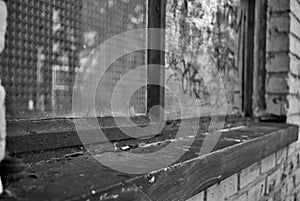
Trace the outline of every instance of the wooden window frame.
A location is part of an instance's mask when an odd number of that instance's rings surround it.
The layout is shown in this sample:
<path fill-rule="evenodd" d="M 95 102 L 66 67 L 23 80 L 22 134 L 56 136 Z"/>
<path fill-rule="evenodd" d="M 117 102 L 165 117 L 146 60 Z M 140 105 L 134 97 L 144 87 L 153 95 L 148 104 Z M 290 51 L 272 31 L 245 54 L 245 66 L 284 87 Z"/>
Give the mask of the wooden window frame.
<path fill-rule="evenodd" d="M 244 14 L 243 18 L 244 22 L 244 26 L 241 30 L 243 32 L 243 45 L 241 55 L 241 61 L 239 61 L 239 65 L 241 90 L 241 108 L 243 116 L 247 117 L 260 116 L 259 112 L 264 111 L 266 106 L 265 99 L 266 56 L 266 47 L 267 5 L 267 0 L 242 0 L 243 4 Z M 148 4 L 149 9 L 148 10 L 148 28 L 158 28 L 165 29 L 166 25 L 166 8 L 167 0 L 150 0 Z M 152 85 L 148 86 L 147 95 L 147 112 L 152 107 L 156 105 L 164 106 L 164 89 L 161 87 Z M 163 87 L 165 74 L 163 68 L 154 68 L 148 67 L 148 80 L 155 81 L 155 83 L 160 83 Z M 148 50 L 148 64 L 158 64 L 164 66 L 165 62 L 164 55 L 164 51 Z M 154 38 L 149 34 L 148 39 L 148 43 L 162 43 L 159 45 L 164 45 L 165 39 L 163 35 L 160 39 Z M 162 114 L 156 114 L 161 116 Z"/>
<path fill-rule="evenodd" d="M 245 0 L 244 3 L 246 13 L 245 14 L 246 21 L 245 34 L 245 41 L 246 41 L 244 49 L 243 73 L 242 90 L 243 94 L 242 99 L 242 107 L 244 111 L 245 116 L 252 117 L 258 117 L 264 115 L 263 112 L 266 106 L 265 97 L 265 89 L 266 67 L 266 47 L 267 19 L 267 0 Z"/>
<path fill-rule="evenodd" d="M 14 121 L 8 121 L 8 149 L 13 153 L 20 153 L 28 151 L 35 151 L 55 149 L 66 147 L 70 147 L 81 146 L 81 142 L 74 128 L 72 118 L 66 119 L 57 118 L 53 119 Z M 257 4 L 254 4 L 251 0 L 247 0 L 252 4 L 248 7 L 251 12 L 256 11 L 256 14 L 250 15 L 252 20 L 247 23 L 247 30 L 252 29 L 252 34 L 248 34 L 248 38 L 244 50 L 252 46 L 252 51 L 247 51 L 247 60 L 243 64 L 243 81 L 245 84 L 243 87 L 247 93 L 243 93 L 243 105 L 246 110 L 245 116 L 251 116 L 253 107 L 252 93 L 257 93 L 253 97 L 257 96 L 262 99 L 254 99 L 255 103 L 259 103 L 263 106 L 263 99 L 264 95 L 263 90 L 258 91 L 254 86 L 264 86 L 264 80 L 260 79 L 255 79 L 249 83 L 245 81 L 265 70 L 265 46 L 266 40 L 262 39 L 266 36 L 266 23 L 258 16 L 262 15 L 266 17 L 266 0 L 256 0 Z M 148 28 L 165 28 L 166 0 L 149 0 L 148 9 L 149 19 L 148 17 Z M 97 118 L 101 127 L 103 126 L 112 142 L 128 142 L 130 138 L 119 132 L 119 130 L 113 122 L 112 117 L 107 117 L 103 118 Z M 147 112 L 152 107 L 156 105 L 164 106 L 164 88 L 156 85 L 148 85 L 147 90 Z M 160 83 L 162 87 L 164 84 L 165 68 L 155 68 L 150 67 L 147 71 L 149 83 Z M 147 64 L 158 64 L 164 66 L 165 59 L 163 51 L 152 50 L 148 50 L 147 59 Z M 134 122 L 138 125 L 148 125 L 149 121 L 148 113 L 144 116 L 133 117 Z M 154 42 L 164 44 L 164 36 L 161 36 L 159 40 L 149 32 L 148 43 Z M 233 115 L 227 115 L 226 120 L 235 119 L 240 122 L 247 121 L 247 118 L 237 118 Z M 209 117 L 196 117 L 200 119 L 201 124 L 205 124 L 209 121 Z M 175 120 L 173 121 L 166 121 L 167 125 L 171 125 L 181 120 Z M 29 135 L 23 130 L 33 130 L 34 135 Z M 254 9 L 260 5 L 265 5 L 261 10 Z M 157 113 L 161 120 L 165 114 Z M 28 144 L 33 144 L 33 146 L 28 146 Z M 27 143 L 23 142 L 25 138 Z M 261 23 L 253 23 L 259 21 Z M 159 134 L 165 134 L 163 132 Z"/>
<path fill-rule="evenodd" d="M 147 92 L 147 112 L 148 114 L 151 107 L 158 105 L 164 107 L 164 88 L 163 88 L 165 80 L 165 72 L 164 68 L 160 68 L 149 65 L 147 72 L 148 83 L 159 83 L 159 85 L 148 85 Z M 148 0 L 148 28 L 165 29 L 166 17 L 166 4 L 167 0 Z M 149 49 L 147 52 L 147 64 L 154 64 L 164 66 L 165 62 L 165 57 L 163 51 Z M 156 34 L 149 30 L 148 35 L 148 46 L 150 46 L 149 42 L 150 43 L 156 43 L 156 47 L 160 46 L 163 50 L 165 46 L 165 36 L 161 35 L 158 39 Z M 154 111 L 154 115 L 160 119 L 164 118 L 164 114 L 158 111 Z"/>

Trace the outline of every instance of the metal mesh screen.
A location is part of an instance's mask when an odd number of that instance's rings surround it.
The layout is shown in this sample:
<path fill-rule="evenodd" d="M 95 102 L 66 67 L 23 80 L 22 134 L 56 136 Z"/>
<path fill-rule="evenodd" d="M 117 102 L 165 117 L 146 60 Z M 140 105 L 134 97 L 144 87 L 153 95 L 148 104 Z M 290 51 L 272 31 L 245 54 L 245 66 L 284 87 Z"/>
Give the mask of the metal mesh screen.
<path fill-rule="evenodd" d="M 201 114 L 206 115 L 210 114 L 211 102 L 212 102 L 208 86 L 214 84 L 214 74 L 218 73 L 221 75 L 226 92 L 227 104 L 227 113 L 239 113 L 241 108 L 241 88 L 239 60 L 239 55 L 238 55 L 240 43 L 239 37 L 240 29 L 240 0 L 213 0 L 209 1 L 201 0 L 167 0 L 166 25 L 166 46 L 169 52 L 173 52 L 166 55 L 166 62 L 165 83 L 167 87 L 176 88 L 172 93 L 166 90 L 165 95 L 165 105 L 167 118 L 180 118 L 180 110 L 185 110 L 189 117 L 197 115 L 192 102 L 197 102 L 200 106 Z M 201 74 L 200 71 L 212 72 L 211 77 L 207 79 L 206 84 Z M 183 99 L 184 104 L 180 105 L 174 96 L 174 94 Z"/>
<path fill-rule="evenodd" d="M 141 0 L 23 0 L 7 0 L 8 16 L 8 24 L 5 43 L 5 49 L 0 56 L 0 69 L 2 82 L 7 92 L 7 118 L 34 118 L 65 117 L 71 115 L 72 91 L 76 73 L 94 48 L 104 41 L 115 35 L 134 29 L 146 27 L 146 1 Z M 102 94 L 97 102 L 97 115 L 111 115 L 109 108 L 109 94 L 123 74 L 137 66 L 145 65 L 145 51 L 131 53 L 117 60 L 109 69 L 100 83 L 107 94 Z M 140 89 L 132 98 L 130 103 L 135 113 L 145 113 L 146 89 Z M 145 72 L 141 72 L 139 79 L 147 80 Z M 132 80 L 132 86 L 136 80 Z"/>

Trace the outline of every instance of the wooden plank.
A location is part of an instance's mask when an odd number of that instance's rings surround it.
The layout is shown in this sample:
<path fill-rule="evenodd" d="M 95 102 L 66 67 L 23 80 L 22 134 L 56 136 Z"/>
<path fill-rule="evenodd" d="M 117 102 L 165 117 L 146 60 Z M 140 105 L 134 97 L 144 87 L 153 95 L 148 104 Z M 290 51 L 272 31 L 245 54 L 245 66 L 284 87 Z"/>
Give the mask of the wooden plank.
<path fill-rule="evenodd" d="M 110 201 L 153 201 L 136 186 L 130 183 L 124 183 L 126 184 L 121 184 L 122 187 L 118 186 L 112 188 L 103 194 L 100 195 L 97 193 L 91 195 L 91 194 L 82 195 L 72 199 L 73 200 L 82 200 L 97 201 L 101 200 Z"/>
<path fill-rule="evenodd" d="M 284 147 L 289 145 L 293 141 L 297 140 L 297 127 L 291 126 L 292 127 L 272 132 L 264 136 L 256 138 L 256 139 L 225 148 L 205 157 L 196 159 L 176 166 L 166 171 L 162 171 L 154 175 L 156 182 L 150 185 L 145 185 L 150 183 L 144 178 L 140 178 L 135 181 L 136 185 L 140 185 L 145 193 L 153 200 L 164 201 L 175 200 L 177 199 L 184 200 L 194 195 L 199 193 L 207 188 L 223 179 L 236 173 L 256 162 Z"/>
<path fill-rule="evenodd" d="M 266 64 L 266 47 L 267 15 L 267 0 L 256 0 L 255 11 L 255 23 L 254 46 L 254 65 L 253 88 L 253 115 L 256 117 L 262 116 L 264 113 L 266 107 L 265 94 Z"/>
<path fill-rule="evenodd" d="M 8 134 L 7 139 L 7 148 L 10 153 L 22 153 L 26 152 L 39 151 L 71 147 L 82 146 L 82 143 L 79 137 L 74 123 L 74 119 L 49 119 L 47 120 L 35 120 L 9 121 L 7 124 L 8 128 L 7 130 Z M 99 125 L 110 141 L 111 142 L 118 142 L 118 144 L 122 145 L 122 143 L 138 143 L 138 140 L 134 139 L 133 136 L 129 136 L 123 133 L 114 122 L 114 118 L 110 117 L 103 118 L 98 118 Z M 166 121 L 166 126 L 162 132 L 157 135 L 157 139 L 168 138 L 170 131 L 167 131 L 174 125 L 179 124 L 181 120 Z M 131 119 L 136 125 L 141 127 L 149 125 L 150 119 L 146 116 L 137 117 Z M 244 123 L 248 119 L 241 119 L 233 116 L 229 116 L 225 119 L 229 124 Z M 87 123 L 85 128 L 86 132 L 97 132 L 97 125 Z M 116 117 L 120 121 L 123 128 L 131 129 L 126 120 L 120 117 Z M 202 127 L 210 121 L 209 117 L 201 117 L 200 122 Z M 88 118 L 79 118 L 75 121 L 85 122 L 89 122 Z M 105 143 L 101 139 L 98 143 Z M 160 136 L 164 133 L 165 137 Z M 155 141 L 155 138 L 151 139 Z"/>
<path fill-rule="evenodd" d="M 161 86 L 164 86 L 165 73 L 164 72 L 165 56 L 163 51 L 156 50 L 150 49 L 152 50 L 148 50 L 148 64 L 156 64 L 161 65 L 161 67 L 153 66 L 149 65 L 147 73 L 148 75 L 148 83 L 157 83 L 157 85 L 149 85 L 147 92 L 147 111 L 149 112 L 152 107 L 157 105 L 164 106 L 164 88 Z M 165 18 L 166 0 L 149 0 L 148 3 L 149 10 L 148 11 L 148 28 L 165 29 Z M 164 50 L 165 44 L 165 35 L 162 34 L 158 36 L 150 30 L 148 33 L 148 45 L 149 47 L 153 46 L 153 43 L 156 43 L 155 47 L 159 47 Z M 151 111 L 154 115 L 158 117 L 158 119 L 163 119 L 164 114 L 160 111 Z"/>
<path fill-rule="evenodd" d="M 244 96 L 245 98 L 244 91 L 244 76 L 245 62 L 244 64 L 245 56 L 245 25 L 246 27 L 245 18 L 245 12 L 246 8 L 245 1 L 241 1 L 241 8 L 240 8 L 238 17 L 239 17 L 238 25 L 239 29 L 239 33 L 238 52 L 238 60 L 239 78 L 239 89 L 241 93 L 240 94 L 241 105 L 240 105 L 243 112 L 245 110 L 244 105 Z"/>
<path fill-rule="evenodd" d="M 8 122 L 7 150 L 11 153 L 24 153 L 28 152 L 58 149 L 71 147 L 82 146 L 82 142 L 79 137 L 73 121 L 72 119 L 51 119 L 47 120 L 37 120 L 33 121 L 29 120 L 19 121 L 12 121 Z M 134 145 L 141 142 L 141 140 L 133 138 L 133 131 L 131 136 L 124 134 L 116 125 L 112 117 L 105 118 L 98 118 L 99 124 L 106 136 L 110 142 L 117 142 L 116 146 L 122 146 L 123 144 Z M 146 141 L 164 140 L 173 136 L 170 136 L 173 131 L 173 127 L 179 124 L 183 120 L 171 120 L 166 122 L 165 128 L 155 137 L 149 139 Z M 245 118 L 243 119 L 232 116 L 228 116 L 226 119 L 226 125 L 232 125 L 243 124 L 249 120 Z M 146 117 L 140 117 L 132 118 L 132 121 L 138 126 L 144 126 L 149 125 L 150 119 Z M 206 132 L 209 126 L 210 118 L 208 117 L 201 117 L 199 121 L 201 130 L 198 132 Z M 85 129 L 86 133 L 94 133 L 98 135 L 97 125 L 93 125 L 93 124 L 87 124 Z M 124 122 L 120 125 L 128 130 L 132 128 L 128 126 L 128 122 L 119 117 L 119 122 Z M 93 143 L 106 143 L 105 139 L 99 139 Z M 111 150 L 112 148 L 111 143 L 107 146 L 103 145 L 104 149 Z M 87 118 L 80 118 L 76 121 L 89 122 Z"/>
<path fill-rule="evenodd" d="M 245 57 L 244 82 L 244 110 L 246 116 L 252 116 L 252 107 L 253 99 L 252 101 L 253 89 L 253 62 L 254 42 L 253 44 L 254 38 L 254 27 L 255 23 L 254 19 L 255 13 L 255 1 L 249 0 L 245 0 L 247 1 L 242 1 L 245 3 L 246 9 L 246 23 L 245 36 L 246 40 L 245 51 Z"/>
<path fill-rule="evenodd" d="M 210 186 L 231 175 L 232 175 L 267 156 L 275 152 L 297 140 L 298 136 L 298 127 L 293 125 L 281 124 L 257 123 L 248 123 L 248 126 L 240 128 L 234 131 L 227 131 L 223 133 L 221 138 L 220 143 L 228 138 L 236 139 L 242 139 L 242 135 L 247 135 L 249 139 L 233 144 L 228 144 L 224 147 L 220 146 L 219 150 L 204 156 L 198 156 L 193 153 L 194 149 L 186 152 L 188 157 L 181 158 L 174 164 L 167 168 L 158 170 L 149 174 L 141 175 L 132 175 L 118 172 L 110 169 L 102 165 L 87 154 L 77 157 L 67 158 L 47 163 L 38 163 L 31 166 L 29 171 L 34 172 L 38 172 L 41 178 L 35 179 L 25 179 L 18 183 L 18 185 L 11 189 L 14 194 L 23 199 L 32 200 L 43 197 L 44 199 L 51 198 L 51 200 L 99 200 L 100 197 L 103 200 L 156 200 L 160 201 L 179 200 L 184 200 L 200 192 Z M 201 138 L 193 146 L 197 148 L 201 147 Z M 31 188 L 31 186 L 37 186 L 40 188 Z"/>
<path fill-rule="evenodd" d="M 243 112 L 244 110 L 244 69 L 244 65 L 245 45 L 245 19 L 244 15 L 245 9 L 245 2 L 244 4 L 242 0 L 238 15 L 238 28 L 239 32 L 238 43 L 238 50 L 237 55 L 238 53 L 237 61 L 239 76 L 239 87 L 240 95 L 239 97 L 240 101 L 240 106 Z"/>
<path fill-rule="evenodd" d="M 137 177 L 113 188 L 120 189 L 113 192 L 122 192 L 125 184 L 135 188 L 138 195 L 141 191 L 150 200 L 164 201 L 185 200 L 199 193 L 214 184 L 236 173 L 282 148 L 287 146 L 298 138 L 298 127 L 289 125 L 261 124 L 256 124 L 247 128 L 248 134 L 255 133 L 259 130 L 262 132 L 260 136 L 250 140 L 223 149 L 206 156 L 193 158 L 193 159 L 183 162 L 179 162 L 168 168 L 150 174 Z M 98 197 L 105 195 L 107 196 L 112 195 L 106 189 L 97 193 Z M 129 197 L 123 196 L 114 200 L 127 200 L 137 195 L 129 195 Z M 267 128 L 268 132 L 263 132 L 263 128 Z M 87 194 L 85 198 L 90 198 Z"/>
<path fill-rule="evenodd" d="M 11 153 L 20 153 L 36 151 L 40 151 L 52 149 L 56 149 L 69 147 L 82 146 L 82 142 L 79 137 L 76 128 L 74 124 L 74 119 L 50 119 L 46 120 L 35 120 L 9 121 L 7 124 L 8 129 L 7 130 L 8 135 L 7 138 L 7 150 Z M 125 140 L 130 138 L 119 130 L 112 117 L 106 117 L 104 118 L 98 118 L 98 122 L 103 131 L 112 142 L 120 140 Z M 89 121 L 89 118 L 80 118 L 75 121 L 86 122 L 86 132 L 95 132 L 96 136 L 98 131 L 97 128 L 98 124 L 94 125 L 93 121 Z M 150 121 L 148 117 L 144 116 L 145 117 L 140 117 L 132 118 L 132 120 L 135 124 L 140 126 L 144 126 L 148 125 Z M 124 127 L 128 127 L 128 123 L 125 119 L 119 118 L 119 120 Z M 104 139 L 103 141 L 98 141 L 104 143 Z"/>

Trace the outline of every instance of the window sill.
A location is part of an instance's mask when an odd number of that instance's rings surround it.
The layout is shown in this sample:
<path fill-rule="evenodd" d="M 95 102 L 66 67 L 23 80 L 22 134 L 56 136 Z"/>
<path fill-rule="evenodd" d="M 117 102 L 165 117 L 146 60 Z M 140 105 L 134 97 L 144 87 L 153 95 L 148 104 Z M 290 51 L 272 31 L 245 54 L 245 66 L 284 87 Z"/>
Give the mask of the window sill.
<path fill-rule="evenodd" d="M 214 151 L 207 155 L 201 156 L 197 156 L 195 151 L 189 151 L 175 164 L 163 170 L 158 170 L 147 175 L 129 175 L 111 170 L 103 166 L 86 153 L 73 157 L 66 157 L 55 160 L 46 161 L 32 164 L 30 171 L 36 172 L 41 176 L 34 180 L 30 179 L 23 180 L 15 186 L 13 185 L 10 190 L 22 198 L 29 200 L 34 200 L 47 195 L 54 200 L 64 200 L 68 199 L 77 200 L 92 200 L 102 198 L 102 200 L 177 200 L 181 198 L 184 200 L 214 184 L 236 173 L 287 146 L 298 139 L 298 127 L 286 124 L 260 123 L 255 123 L 247 121 L 237 121 L 237 125 L 242 125 L 246 126 L 235 130 L 231 130 L 223 133 Z M 202 143 L 195 143 L 193 148 L 197 148 Z M 37 186 L 33 189 L 29 186 Z"/>

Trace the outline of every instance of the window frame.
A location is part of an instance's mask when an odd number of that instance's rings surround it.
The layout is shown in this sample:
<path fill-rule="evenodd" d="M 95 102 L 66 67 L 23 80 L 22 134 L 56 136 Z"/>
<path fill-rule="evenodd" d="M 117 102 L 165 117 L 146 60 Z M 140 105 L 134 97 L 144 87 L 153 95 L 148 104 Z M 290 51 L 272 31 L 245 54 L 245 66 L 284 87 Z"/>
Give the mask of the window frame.
<path fill-rule="evenodd" d="M 266 48 L 267 4 L 267 0 L 241 0 L 243 8 L 243 16 L 242 18 L 244 27 L 240 30 L 244 32 L 242 36 L 243 38 L 242 54 L 238 66 L 240 73 L 239 77 L 240 81 L 241 105 L 240 104 L 242 116 L 249 117 L 260 115 L 256 113 L 257 109 L 261 111 L 265 110 L 265 85 L 264 81 L 266 76 Z M 157 28 L 166 29 L 166 10 L 167 0 L 148 0 L 148 28 Z M 162 87 L 154 86 L 148 86 L 147 93 L 147 115 L 150 108 L 156 105 L 164 106 L 164 90 Z M 152 50 L 148 50 L 147 58 L 147 64 L 158 64 L 163 66 L 165 65 L 164 52 Z M 149 80 L 156 81 L 153 83 L 160 83 L 163 87 L 165 73 L 163 68 L 153 68 L 149 67 L 147 74 Z M 164 47 L 165 39 L 164 35 L 160 37 L 161 41 L 156 38 L 152 38 L 151 33 L 148 36 L 148 44 L 151 43 L 160 42 Z M 164 114 L 156 114 L 161 116 Z"/>
<path fill-rule="evenodd" d="M 21 120 L 13 120 L 8 122 L 9 127 L 8 132 L 8 149 L 12 152 L 17 153 L 26 151 L 39 151 L 45 149 L 56 149 L 66 147 L 82 146 L 72 124 L 74 118 L 51 118 L 49 119 L 41 119 L 32 121 L 31 119 Z M 259 12 L 254 8 L 260 6 L 259 2 L 266 6 L 266 1 L 268 0 L 257 0 L 254 2 L 247 0 L 250 4 L 248 8 L 248 12 L 252 12 L 251 21 L 246 22 L 247 30 L 252 29 L 252 35 L 248 33 L 248 37 L 244 50 L 252 46 L 252 51 L 247 51 L 247 61 L 243 63 L 243 75 L 242 79 L 245 84 L 242 89 L 246 89 L 247 93 L 243 93 L 243 105 L 246 110 L 244 117 L 252 116 L 253 100 L 252 93 L 258 91 L 252 88 L 258 84 L 263 85 L 263 80 L 254 78 L 251 83 L 246 82 L 249 78 L 253 78 L 253 73 L 265 70 L 265 49 L 259 49 L 261 47 L 266 47 L 266 40 L 262 40 L 266 35 L 266 18 L 263 23 L 257 13 L 266 17 L 266 11 L 266 7 Z M 148 28 L 165 28 L 166 8 L 166 0 L 148 0 Z M 147 90 L 147 112 L 145 116 L 132 117 L 136 120 L 137 125 L 147 125 L 149 121 L 149 109 L 156 105 L 164 106 L 164 88 L 153 85 L 148 85 Z M 99 122 L 107 127 L 109 136 L 116 141 L 127 141 L 129 136 L 120 136 L 118 129 L 112 120 L 112 117 L 106 117 L 102 118 L 97 118 Z M 163 87 L 165 76 L 165 68 L 153 68 L 149 67 L 147 73 L 147 79 L 153 83 L 160 83 Z M 155 50 L 147 50 L 147 64 L 158 64 L 164 66 L 165 61 L 164 52 Z M 164 45 L 164 35 L 159 40 L 149 32 L 148 39 L 148 44 L 155 42 Z M 228 115 L 225 120 L 235 119 L 241 122 L 247 121 L 247 118 L 239 118 L 235 115 Z M 201 119 L 201 124 L 205 124 L 209 121 L 209 117 L 196 117 Z M 166 122 L 167 125 L 177 124 L 181 119 Z M 33 130 L 30 128 L 34 128 L 34 134 L 28 135 L 23 129 Z M 155 114 L 163 120 L 164 114 L 159 113 Z M 44 137 L 49 135 L 47 143 L 40 143 L 47 139 Z M 67 141 L 60 141 L 60 137 L 64 138 L 66 136 Z M 258 25 L 263 28 L 257 28 L 258 20 L 262 23 Z M 254 51 L 254 47 L 261 51 L 259 53 Z M 29 148 L 27 143 L 36 145 Z M 259 97 L 262 97 L 262 91 L 259 91 Z M 22 143 L 26 135 L 26 143 Z M 51 129 L 47 130 L 48 125 Z M 63 129 L 61 125 L 65 125 Z M 84 118 L 75 119 L 85 119 Z"/>

